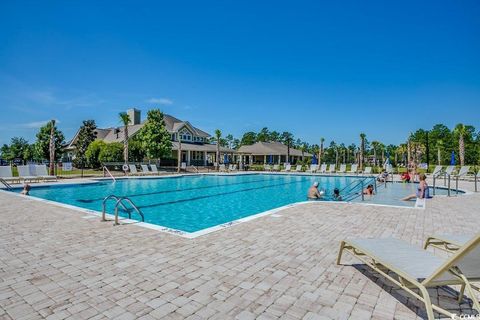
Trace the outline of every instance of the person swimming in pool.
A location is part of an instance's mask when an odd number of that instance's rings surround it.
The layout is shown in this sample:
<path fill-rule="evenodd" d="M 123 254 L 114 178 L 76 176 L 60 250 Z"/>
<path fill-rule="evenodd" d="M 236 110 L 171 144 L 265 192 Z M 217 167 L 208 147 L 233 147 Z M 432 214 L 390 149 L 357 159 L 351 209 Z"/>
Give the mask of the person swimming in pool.
<path fill-rule="evenodd" d="M 20 193 L 20 194 L 25 195 L 29 195 L 29 190 L 30 192 L 31 186 L 29 184 L 25 184 L 23 189 Z"/>
<path fill-rule="evenodd" d="M 318 182 L 314 182 L 312 186 L 308 189 L 307 198 L 310 200 L 318 200 L 322 198 L 322 194 L 318 189 L 319 184 Z"/>
<path fill-rule="evenodd" d="M 424 199 L 431 198 L 429 194 L 429 187 L 426 181 L 426 176 L 423 172 L 419 174 L 419 179 L 420 181 L 417 190 L 417 192 L 401 199 L 401 200 L 406 201 L 407 201 L 418 198 L 420 199 Z"/>
<path fill-rule="evenodd" d="M 375 194 L 374 192 L 374 188 L 372 184 L 370 184 L 363 190 L 363 194 L 365 195 L 369 195 L 371 196 Z"/>
<path fill-rule="evenodd" d="M 336 201 L 342 201 L 342 198 L 340 194 L 340 190 L 337 188 L 335 188 L 333 192 L 333 199 Z"/>

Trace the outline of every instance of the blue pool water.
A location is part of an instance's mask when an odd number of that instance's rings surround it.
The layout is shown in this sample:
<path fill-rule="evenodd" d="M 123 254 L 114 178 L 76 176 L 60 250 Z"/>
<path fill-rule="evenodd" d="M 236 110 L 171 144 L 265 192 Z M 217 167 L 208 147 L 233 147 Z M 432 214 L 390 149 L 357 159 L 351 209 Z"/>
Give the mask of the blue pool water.
<path fill-rule="evenodd" d="M 325 190 L 326 195 L 331 195 L 334 188 L 343 189 L 358 182 L 359 177 L 259 174 L 250 175 L 207 175 L 185 176 L 168 178 L 130 179 L 119 180 L 115 183 L 107 180 L 92 184 L 34 187 L 30 192 L 31 196 L 98 211 L 102 211 L 102 201 L 107 195 L 128 196 L 144 214 L 145 222 L 187 232 L 193 232 L 222 224 L 286 205 L 306 200 L 306 192 L 313 182 L 318 181 L 321 189 Z M 415 191 L 415 185 L 393 183 L 384 190 L 379 187 L 377 196 L 364 200 L 375 203 L 413 206 L 413 202 L 403 202 L 398 199 Z M 109 201 L 107 207 L 107 213 L 113 213 L 114 201 Z M 140 219 L 133 212 L 132 219 Z M 120 215 L 126 217 L 126 212 L 120 211 Z M 446 192 L 437 190 L 437 195 Z M 362 201 L 358 198 L 352 201 Z"/>

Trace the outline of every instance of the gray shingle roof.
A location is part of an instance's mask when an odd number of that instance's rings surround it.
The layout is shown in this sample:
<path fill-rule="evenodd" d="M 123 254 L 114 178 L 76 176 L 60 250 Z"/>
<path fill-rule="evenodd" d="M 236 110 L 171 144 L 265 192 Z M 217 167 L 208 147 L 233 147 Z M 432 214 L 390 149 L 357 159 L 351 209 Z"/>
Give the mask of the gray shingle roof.
<path fill-rule="evenodd" d="M 255 155 L 287 155 L 287 151 L 288 147 L 282 143 L 276 142 L 258 142 L 252 145 L 245 145 L 240 147 L 238 151 L 240 153 L 250 154 Z M 290 147 L 290 156 L 302 156 L 302 151 L 294 148 Z M 304 151 L 303 156 L 308 157 L 312 157 L 312 154 Z"/>

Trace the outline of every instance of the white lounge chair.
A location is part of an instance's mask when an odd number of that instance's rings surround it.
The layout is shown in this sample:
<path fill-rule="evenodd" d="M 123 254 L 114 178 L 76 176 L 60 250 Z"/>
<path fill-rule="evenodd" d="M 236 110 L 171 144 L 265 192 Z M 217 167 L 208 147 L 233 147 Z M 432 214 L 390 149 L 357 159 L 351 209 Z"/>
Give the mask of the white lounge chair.
<path fill-rule="evenodd" d="M 365 171 L 364 169 L 363 174 L 369 175 L 372 174 L 372 167 L 365 167 Z"/>
<path fill-rule="evenodd" d="M 149 170 L 148 165 L 142 164 L 141 167 L 142 171 L 140 173 L 144 175 L 150 175 L 155 174 L 155 173 Z"/>
<path fill-rule="evenodd" d="M 435 177 L 439 176 L 442 172 L 443 168 L 443 166 L 439 165 L 437 165 L 434 169 L 432 173 L 432 176 Z"/>
<path fill-rule="evenodd" d="M 30 171 L 30 166 L 26 165 L 19 165 L 21 166 L 17 166 L 18 174 L 20 178 L 26 182 L 27 180 L 31 182 L 35 180 L 38 181 L 39 179 L 40 178 L 36 176 L 31 174 Z"/>
<path fill-rule="evenodd" d="M 327 166 L 326 164 L 322 164 L 320 167 L 319 172 L 322 173 L 326 173 L 327 171 Z"/>
<path fill-rule="evenodd" d="M 286 168 L 281 171 L 290 172 L 291 170 L 291 165 L 290 164 L 286 164 L 285 167 Z"/>
<path fill-rule="evenodd" d="M 225 164 L 220 164 L 219 167 L 219 171 L 221 172 L 225 172 L 227 171 L 226 168 Z M 186 167 L 185 168 L 186 170 Z"/>
<path fill-rule="evenodd" d="M 53 180 L 57 181 L 57 176 L 53 175 L 49 175 L 47 171 L 46 165 L 35 165 L 35 175 L 39 178 L 46 180 Z"/>
<path fill-rule="evenodd" d="M 272 170 L 275 171 L 280 171 L 280 165 L 278 164 L 276 164 L 274 165 Z"/>
<path fill-rule="evenodd" d="M 451 166 L 447 166 L 447 167 L 444 172 L 447 176 L 449 176 L 453 175 L 453 173 L 455 170 L 456 166 L 452 165 Z"/>
<path fill-rule="evenodd" d="M 20 177 L 14 177 L 12 173 L 12 169 L 11 166 L 7 165 L 9 166 L 0 166 L 0 177 L 8 183 L 12 183 L 18 181 L 16 182 L 20 183 Z"/>
<path fill-rule="evenodd" d="M 127 165 L 129 166 L 130 175 L 137 175 L 141 174 L 137 171 L 136 165 L 132 164 Z"/>
<path fill-rule="evenodd" d="M 357 174 L 358 172 L 358 165 L 356 164 L 352 164 L 351 167 L 350 171 L 347 172 L 350 174 Z"/>
<path fill-rule="evenodd" d="M 451 312 L 432 303 L 427 288 L 433 288 L 448 285 L 460 285 L 459 302 L 463 300 L 464 292 L 472 300 L 474 309 L 480 313 L 480 304 L 474 290 L 480 289 L 472 283 L 480 280 L 480 232 L 465 243 L 448 258 L 441 258 L 428 251 L 423 250 L 401 240 L 395 239 L 358 239 L 341 241 L 340 249 L 337 260 L 337 264 L 341 263 L 342 253 L 346 251 L 362 261 L 370 267 L 424 303 L 429 320 L 434 320 L 434 310 L 453 319 Z M 411 290 L 417 288 L 419 292 Z"/>
<path fill-rule="evenodd" d="M 302 165 L 296 165 L 295 172 L 302 172 Z"/>
<path fill-rule="evenodd" d="M 159 173 L 158 169 L 156 165 L 157 164 L 150 164 L 150 167 L 152 174 L 158 175 Z"/>
<path fill-rule="evenodd" d="M 329 167 L 328 173 L 332 174 L 336 172 L 335 171 L 336 165 L 334 164 L 330 164 Z"/>
<path fill-rule="evenodd" d="M 470 170 L 470 166 L 462 166 L 459 170 L 457 174 L 456 173 L 455 177 L 459 178 L 464 176 L 468 174 Z"/>
<path fill-rule="evenodd" d="M 267 171 L 271 171 L 272 169 L 271 165 L 267 164 L 264 165 L 264 170 Z"/>
<path fill-rule="evenodd" d="M 313 173 L 317 172 L 318 168 L 318 165 L 314 164 L 311 164 L 309 169 L 306 170 L 306 172 Z"/>
<path fill-rule="evenodd" d="M 342 174 L 346 173 L 346 164 L 341 164 L 339 170 L 338 169 L 337 173 L 342 173 Z"/>

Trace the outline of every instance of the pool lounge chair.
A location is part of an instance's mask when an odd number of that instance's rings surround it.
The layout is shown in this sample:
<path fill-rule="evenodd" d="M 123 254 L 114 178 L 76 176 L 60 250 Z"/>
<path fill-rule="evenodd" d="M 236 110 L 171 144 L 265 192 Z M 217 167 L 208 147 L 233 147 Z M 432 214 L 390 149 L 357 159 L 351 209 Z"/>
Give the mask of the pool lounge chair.
<path fill-rule="evenodd" d="M 423 250 L 401 240 L 395 239 L 357 239 L 341 241 L 337 264 L 341 264 L 342 253 L 346 251 L 363 262 L 410 294 L 424 303 L 429 320 L 434 320 L 434 310 L 451 318 L 452 313 L 432 303 L 427 288 L 433 288 L 448 285 L 460 285 L 459 302 L 463 299 L 464 292 L 473 302 L 473 308 L 480 313 L 480 304 L 474 291 L 480 289 L 471 283 L 480 280 L 480 234 L 477 234 L 448 258 L 441 258 L 428 251 Z M 419 289 L 418 293 L 411 289 Z"/>
<path fill-rule="evenodd" d="M 295 172 L 302 172 L 302 165 L 296 165 Z"/>
<path fill-rule="evenodd" d="M 137 171 L 136 165 L 134 164 L 130 164 L 128 165 L 129 167 L 129 171 L 130 171 L 129 175 L 140 175 L 141 173 Z"/>
<path fill-rule="evenodd" d="M 278 164 L 276 164 L 274 165 L 272 170 L 275 171 L 280 171 L 280 165 Z"/>
<path fill-rule="evenodd" d="M 49 175 L 47 171 L 46 165 L 35 165 L 35 170 L 36 176 L 44 180 L 52 180 L 56 181 L 58 180 L 57 176 L 53 175 Z"/>
<path fill-rule="evenodd" d="M 447 166 L 447 167 L 444 172 L 447 176 L 449 176 L 453 175 L 453 173 L 455 170 L 456 166 L 452 165 L 451 166 Z"/>
<path fill-rule="evenodd" d="M 432 173 L 432 176 L 435 177 L 439 176 L 442 172 L 443 170 L 443 166 L 439 165 L 436 165 Z"/>
<path fill-rule="evenodd" d="M 264 171 L 271 171 L 272 169 L 271 165 L 268 164 L 264 164 Z"/>
<path fill-rule="evenodd" d="M 365 171 L 364 169 L 363 174 L 367 174 L 368 175 L 372 174 L 372 167 L 365 167 Z"/>
<path fill-rule="evenodd" d="M 16 182 L 20 183 L 20 177 L 14 177 L 12 173 L 12 169 L 10 165 L 6 166 L 0 166 L 0 178 L 1 178 L 8 183 L 12 183 L 18 181 Z"/>
<path fill-rule="evenodd" d="M 424 245 L 424 249 L 427 249 L 429 247 L 433 247 L 445 251 L 449 252 L 453 252 L 458 251 L 460 247 L 464 245 L 473 237 L 472 235 L 458 234 L 447 234 L 445 235 L 433 235 L 428 237 Z"/>
<path fill-rule="evenodd" d="M 351 167 L 350 171 L 347 172 L 350 174 L 357 174 L 358 172 L 358 165 L 356 164 L 352 164 Z"/>
<path fill-rule="evenodd" d="M 159 172 L 157 167 L 156 164 L 150 164 L 150 167 L 152 174 L 158 175 L 161 172 Z"/>
<path fill-rule="evenodd" d="M 286 164 L 285 167 L 285 169 L 281 170 L 285 172 L 290 172 L 291 170 L 291 165 L 290 164 Z"/>
<path fill-rule="evenodd" d="M 150 171 L 148 165 L 146 165 L 142 164 L 141 167 L 142 171 L 140 173 L 144 175 L 150 175 L 157 174 L 152 171 Z"/>
<path fill-rule="evenodd" d="M 317 172 L 318 168 L 318 165 L 314 164 L 311 164 L 309 169 L 306 170 L 306 172 L 313 173 Z"/>
<path fill-rule="evenodd" d="M 327 166 L 326 164 L 322 164 L 320 167 L 319 172 L 322 173 L 326 173 L 327 171 Z"/>
<path fill-rule="evenodd" d="M 335 171 L 336 165 L 334 164 L 330 164 L 329 167 L 328 173 L 332 174 L 336 172 Z"/>
<path fill-rule="evenodd" d="M 339 173 L 345 174 L 346 172 L 346 164 L 341 164 L 339 170 L 336 172 Z"/>
<path fill-rule="evenodd" d="M 21 166 L 17 166 L 18 174 L 20 178 L 24 181 L 24 183 L 28 181 L 32 182 L 35 181 L 39 182 L 39 177 L 30 173 L 30 166 L 26 165 L 19 165 Z"/>

